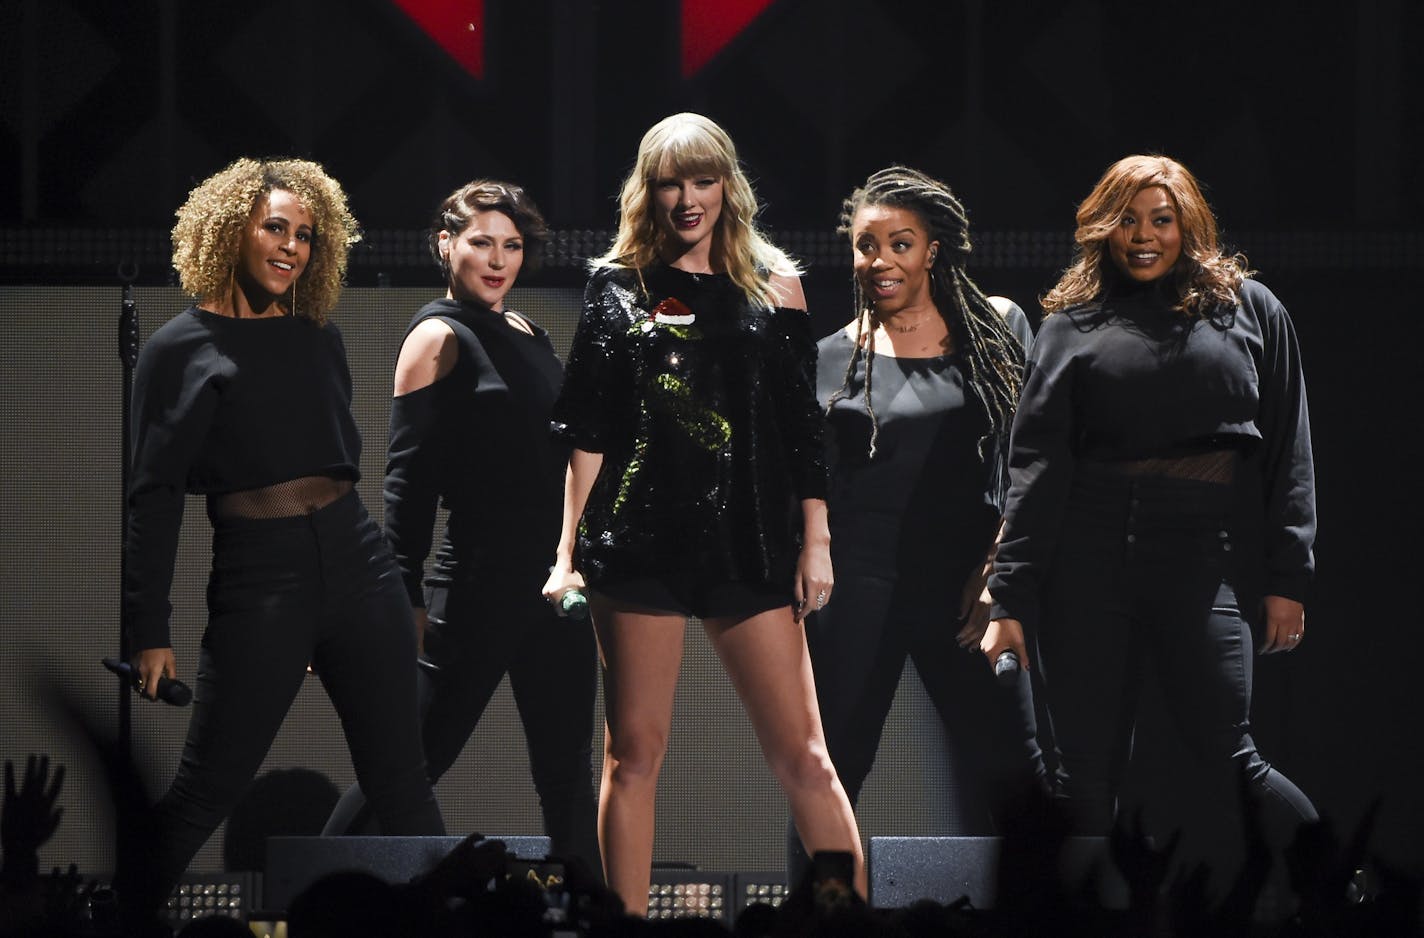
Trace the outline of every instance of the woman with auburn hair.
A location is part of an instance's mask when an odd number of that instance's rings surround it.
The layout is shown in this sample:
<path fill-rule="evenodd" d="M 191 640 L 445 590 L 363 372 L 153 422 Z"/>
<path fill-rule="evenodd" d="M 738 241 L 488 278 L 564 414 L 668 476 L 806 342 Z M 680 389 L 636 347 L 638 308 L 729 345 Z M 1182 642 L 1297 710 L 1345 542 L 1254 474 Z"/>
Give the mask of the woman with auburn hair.
<path fill-rule="evenodd" d="M 145 823 L 132 825 L 116 880 L 131 927 L 141 929 L 254 776 L 312 664 L 340 715 L 355 769 L 387 833 L 440 834 L 445 830 L 426 775 L 418 733 L 414 669 L 415 633 L 394 557 L 355 493 L 361 442 L 351 411 L 351 381 L 340 331 L 325 318 L 339 296 L 349 248 L 360 236 L 340 185 L 312 161 L 240 159 L 197 186 L 179 211 L 173 232 L 174 262 L 185 290 L 199 301 L 156 331 L 143 347 L 136 370 L 124 603 L 140 691 L 154 699 L 160 678 L 178 676 L 169 634 L 169 595 L 186 493 L 204 494 L 213 531 L 213 563 L 207 591 L 209 617 L 195 680 L 193 713 L 176 778 Z"/>
<path fill-rule="evenodd" d="M 1012 689 L 1001 688 L 978 658 L 978 644 L 989 619 L 985 590 L 1006 491 L 1008 438 L 1031 334 L 1025 315 L 1011 300 L 986 296 L 965 270 L 972 249 L 966 210 L 946 184 L 908 167 L 892 166 L 873 173 L 844 201 L 838 230 L 849 237 L 854 273 L 854 321 L 818 343 L 818 396 L 826 405 L 831 482 L 828 506 L 838 599 L 808 619 L 807 633 L 827 742 L 838 774 L 854 805 L 872 766 L 906 661 L 911 659 L 960 757 L 953 760 L 958 790 L 970 790 L 1002 826 L 1047 786 L 1027 673 L 1000 678 Z M 790 880 L 799 881 L 806 858 L 793 839 L 788 844 Z"/>
<path fill-rule="evenodd" d="M 1316 811 L 1298 788 L 1261 758 L 1249 732 L 1253 626 L 1262 632 L 1261 654 L 1296 650 L 1304 639 L 1303 597 L 1313 570 L 1315 511 L 1309 425 L 1300 355 L 1290 318 L 1277 298 L 1219 246 L 1216 222 L 1193 176 L 1180 163 L 1162 156 L 1129 156 L 1109 168 L 1077 213 L 1077 258 L 1044 300 L 1047 317 L 1033 346 L 1013 431 L 1006 526 L 992 575 L 993 620 L 980 646 L 991 659 L 1006 647 L 1025 655 L 1025 632 L 1037 639 L 1042 678 L 1078 829 L 1099 834 L 1111 827 L 1134 724 L 1138 684 L 1150 658 L 1161 681 L 1164 699 L 1195 754 L 1208 765 L 1235 768 L 1278 844 Z"/>
<path fill-rule="evenodd" d="M 605 678 L 606 737 L 600 803 L 600 839 L 608 882 L 634 914 L 646 911 L 652 853 L 655 789 L 667 743 L 686 620 L 698 617 L 740 696 L 807 849 L 851 852 L 855 860 L 854 885 L 864 893 L 864 871 L 854 814 L 826 753 L 802 621 L 807 612 L 830 601 L 832 579 L 826 522 L 822 418 L 814 393 L 814 349 L 796 266 L 754 225 L 758 205 L 725 130 L 701 115 L 678 113 L 647 131 L 621 193 L 619 230 L 610 252 L 595 260 L 555 416 L 555 431 L 573 446 L 565 490 L 563 535 L 544 594 L 554 600 L 569 588 L 588 586 Z"/>
<path fill-rule="evenodd" d="M 557 615 L 540 593 L 561 528 L 563 480 L 570 452 L 549 434 L 550 413 L 562 383 L 562 366 L 546 331 L 505 303 L 519 275 L 537 261 L 548 231 L 537 207 L 521 186 L 483 178 L 467 183 L 442 201 L 429 234 L 430 252 L 446 279 L 447 293 L 419 309 L 406 332 L 396 364 L 386 479 L 384 528 L 400 567 L 422 647 L 423 742 L 433 782 L 455 762 L 506 672 L 527 740 L 530 768 L 553 853 L 600 869 L 590 760 L 598 668 L 593 633 Z M 347 791 L 325 828 L 327 834 L 370 833 L 374 820 L 358 785 Z M 438 503 L 448 508 L 448 520 L 430 578 L 423 578 Z"/>

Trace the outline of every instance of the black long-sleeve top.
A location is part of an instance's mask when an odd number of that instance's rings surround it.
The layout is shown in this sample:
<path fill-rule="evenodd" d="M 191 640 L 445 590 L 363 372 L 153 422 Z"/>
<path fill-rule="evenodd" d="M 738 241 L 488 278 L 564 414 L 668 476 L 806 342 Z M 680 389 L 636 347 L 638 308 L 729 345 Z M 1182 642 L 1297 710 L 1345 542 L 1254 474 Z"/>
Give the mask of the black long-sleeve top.
<path fill-rule="evenodd" d="M 451 327 L 459 347 L 452 372 L 430 385 L 393 399 L 384 493 L 386 536 L 392 545 L 412 604 L 423 608 L 422 573 L 432 542 L 432 529 L 438 501 L 450 511 L 446 531 L 434 565 L 433 578 L 447 581 L 472 572 L 539 570 L 551 562 L 561 533 L 563 482 L 570 449 L 550 436 L 551 412 L 562 382 L 562 366 L 546 331 L 525 319 L 533 335 L 509 325 L 504 315 L 474 303 L 439 298 L 417 312 L 405 334 L 427 319 L 438 318 Z"/>
<path fill-rule="evenodd" d="M 169 646 L 170 590 L 186 493 L 214 495 L 257 488 L 310 475 L 358 480 L 361 440 L 351 410 L 351 379 L 341 334 L 334 324 L 319 326 L 301 317 L 234 318 L 191 307 L 158 329 L 146 342 L 138 359 L 133 389 L 132 474 L 128 497 L 127 563 L 124 597 L 133 651 Z"/>
<path fill-rule="evenodd" d="M 1011 484 L 1005 530 L 990 583 L 995 617 L 1013 617 L 1029 625 L 1039 619 L 1039 599 L 1078 459 L 1110 461 L 1180 455 L 1209 448 L 1241 450 L 1245 456 L 1237 491 L 1249 493 L 1242 522 L 1258 533 L 1260 584 L 1265 593 L 1301 600 L 1314 568 L 1312 549 L 1316 525 L 1313 473 L 1306 395 L 1297 340 L 1287 311 L 1267 287 L 1251 279 L 1242 284 L 1238 305 L 1193 318 L 1171 309 L 1174 299 L 1163 285 L 1128 291 L 1046 317 L 1029 356 L 1025 385 L 1012 432 L 1010 464 Z"/>
<path fill-rule="evenodd" d="M 706 582 L 749 582 L 784 587 L 792 581 L 799 549 L 799 499 L 825 498 L 827 481 L 822 441 L 823 418 L 814 393 L 816 348 L 805 311 L 759 307 L 726 275 L 694 274 L 661 265 L 642 271 L 604 267 L 591 277 L 553 422 L 555 432 L 576 448 L 604 454 L 603 466 L 592 488 L 578 532 L 576 564 L 591 584 L 638 577 L 695 576 Z"/>

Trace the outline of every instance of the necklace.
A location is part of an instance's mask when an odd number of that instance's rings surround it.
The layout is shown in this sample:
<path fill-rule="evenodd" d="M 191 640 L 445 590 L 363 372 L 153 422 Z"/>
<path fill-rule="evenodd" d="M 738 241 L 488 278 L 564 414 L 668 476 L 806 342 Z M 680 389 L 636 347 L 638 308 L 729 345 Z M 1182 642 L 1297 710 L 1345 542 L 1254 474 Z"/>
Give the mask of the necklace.
<path fill-rule="evenodd" d="M 911 333 L 916 331 L 931 318 L 927 315 L 910 324 L 906 325 L 901 325 L 888 320 L 881 320 L 879 324 L 890 331 L 902 334 Z"/>

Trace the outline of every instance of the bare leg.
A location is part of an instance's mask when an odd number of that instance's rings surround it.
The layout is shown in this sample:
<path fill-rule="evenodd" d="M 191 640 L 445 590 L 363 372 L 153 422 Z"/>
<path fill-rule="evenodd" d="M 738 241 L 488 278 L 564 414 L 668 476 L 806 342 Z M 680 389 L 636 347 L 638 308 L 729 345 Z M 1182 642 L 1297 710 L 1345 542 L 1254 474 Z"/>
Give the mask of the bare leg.
<path fill-rule="evenodd" d="M 867 889 L 863 852 L 853 809 L 830 760 L 824 738 L 803 626 L 794 621 L 790 607 L 779 607 L 744 620 L 716 619 L 706 621 L 706 630 L 745 707 L 767 762 L 788 797 L 792 816 L 808 854 L 821 850 L 849 851 L 855 859 L 855 889 L 864 897 Z"/>
<path fill-rule="evenodd" d="M 672 718 L 674 692 L 681 664 L 686 619 L 678 614 L 620 607 L 595 597 L 593 613 L 603 667 L 606 726 L 604 759 L 599 802 L 598 833 L 608 885 L 623 899 L 628 914 L 645 916 L 651 871 L 657 781 L 667 747 Z"/>

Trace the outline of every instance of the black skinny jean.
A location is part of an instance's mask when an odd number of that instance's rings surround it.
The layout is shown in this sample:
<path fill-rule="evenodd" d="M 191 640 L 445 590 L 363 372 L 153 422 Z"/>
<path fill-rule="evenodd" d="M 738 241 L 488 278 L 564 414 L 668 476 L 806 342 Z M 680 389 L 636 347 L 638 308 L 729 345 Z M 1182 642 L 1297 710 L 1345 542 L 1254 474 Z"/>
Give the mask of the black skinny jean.
<path fill-rule="evenodd" d="M 405 592 L 390 549 L 354 491 L 313 513 L 289 518 L 214 520 L 212 569 L 207 590 L 209 621 L 203 636 L 194 689 L 193 713 L 176 777 L 147 824 L 136 825 L 136 839 L 119 878 L 126 905 L 140 916 L 163 900 L 201 846 L 228 815 L 262 763 L 311 664 L 326 689 L 341 720 L 354 768 L 389 834 L 443 835 L 444 825 L 427 777 L 419 740 L 415 676 L 415 636 Z"/>
<path fill-rule="evenodd" d="M 958 788 L 972 792 L 998 823 L 1008 820 L 1007 812 L 1022 811 L 1025 800 L 1047 790 L 1046 771 L 1037 739 L 1033 697 L 1028 674 L 1022 671 L 1011 687 L 999 684 L 979 647 L 959 648 L 955 638 L 961 626 L 958 614 L 962 589 L 975 563 L 982 563 L 982 556 L 949 567 L 942 578 L 908 577 L 901 581 L 839 570 L 832 602 L 807 619 L 807 635 L 822 722 L 830 758 L 853 806 L 872 767 L 907 657 L 912 662 L 955 748 L 953 767 Z M 798 883 L 809 862 L 793 824 L 787 826 L 788 881 Z M 988 835 L 992 828 L 969 832 Z"/>
<path fill-rule="evenodd" d="M 498 570 L 432 588 L 427 593 L 429 625 L 425 641 L 427 667 L 421 667 L 424 745 L 431 782 L 438 780 L 457 759 L 506 672 L 524 730 L 531 771 L 547 834 L 555 855 L 581 858 L 595 874 L 602 871 L 597 836 L 597 808 L 591 770 L 594 705 L 597 691 L 597 649 L 590 623 L 558 617 L 541 593 L 545 572 L 536 564 L 521 575 Z M 377 829 L 359 785 L 348 789 L 326 825 L 326 834 L 361 833 Z"/>
<path fill-rule="evenodd" d="M 1062 525 L 1057 554 L 1044 592 L 1038 639 L 1042 679 L 1067 780 L 1066 789 L 1079 833 L 1102 834 L 1109 830 L 1131 746 L 1141 676 L 1149 658 L 1160 678 L 1165 702 L 1190 751 L 1207 765 L 1241 772 L 1274 844 L 1284 843 L 1299 824 L 1317 817 L 1309 800 L 1296 786 L 1262 759 L 1250 734 L 1249 716 L 1253 659 L 1253 638 L 1237 597 L 1239 555 L 1246 553 L 1232 531 L 1230 485 L 1159 477 L 1132 477 L 1092 463 L 1079 463 Z"/>

